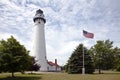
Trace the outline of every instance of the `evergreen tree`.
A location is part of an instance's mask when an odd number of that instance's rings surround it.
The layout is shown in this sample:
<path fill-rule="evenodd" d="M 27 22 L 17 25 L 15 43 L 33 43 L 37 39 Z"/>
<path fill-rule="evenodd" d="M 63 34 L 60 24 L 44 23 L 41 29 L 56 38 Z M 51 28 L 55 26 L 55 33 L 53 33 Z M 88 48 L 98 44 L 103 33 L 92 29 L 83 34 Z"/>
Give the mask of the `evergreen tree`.
<path fill-rule="evenodd" d="M 65 67 L 66 67 L 66 71 L 69 73 L 82 73 L 83 61 L 83 49 L 84 51 L 84 55 L 85 63 L 85 73 L 93 73 L 94 72 L 94 68 L 92 59 L 87 49 L 87 48 L 84 47 L 84 49 L 83 48 L 83 44 L 80 44 L 73 52 L 71 56 L 68 61 L 68 62 Z"/>
<path fill-rule="evenodd" d="M 41 66 L 37 64 L 37 60 L 35 60 L 35 57 L 31 57 L 32 59 L 32 64 L 30 68 L 29 69 L 31 72 L 32 74 L 32 71 L 38 71 L 39 70 Z"/>

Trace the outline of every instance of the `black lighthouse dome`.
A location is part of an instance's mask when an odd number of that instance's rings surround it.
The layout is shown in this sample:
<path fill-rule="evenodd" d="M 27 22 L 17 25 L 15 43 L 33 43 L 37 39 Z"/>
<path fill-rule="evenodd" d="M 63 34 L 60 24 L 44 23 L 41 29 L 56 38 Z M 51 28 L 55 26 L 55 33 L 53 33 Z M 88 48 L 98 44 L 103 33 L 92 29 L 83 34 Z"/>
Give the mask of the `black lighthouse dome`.
<path fill-rule="evenodd" d="M 34 23 L 37 19 L 40 19 L 44 21 L 45 24 L 46 22 L 46 18 L 45 20 L 43 12 L 40 8 L 39 10 L 37 10 L 35 15 L 33 19 Z"/>

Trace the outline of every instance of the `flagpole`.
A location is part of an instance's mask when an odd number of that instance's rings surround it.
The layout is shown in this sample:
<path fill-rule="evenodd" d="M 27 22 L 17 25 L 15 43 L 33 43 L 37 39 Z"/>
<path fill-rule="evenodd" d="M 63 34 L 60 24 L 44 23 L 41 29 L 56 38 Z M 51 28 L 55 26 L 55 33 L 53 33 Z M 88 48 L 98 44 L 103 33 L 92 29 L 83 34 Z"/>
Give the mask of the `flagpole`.
<path fill-rule="evenodd" d="M 86 31 L 84 29 L 83 31 L 83 36 L 85 36 L 87 38 L 94 38 L 94 34 Z M 85 57 L 84 49 L 84 45 L 83 48 L 83 63 L 82 74 L 85 74 L 85 60 L 84 55 Z"/>
<path fill-rule="evenodd" d="M 85 67 L 84 56 L 84 44 L 83 46 L 83 65 L 82 70 L 82 74 L 85 74 Z"/>

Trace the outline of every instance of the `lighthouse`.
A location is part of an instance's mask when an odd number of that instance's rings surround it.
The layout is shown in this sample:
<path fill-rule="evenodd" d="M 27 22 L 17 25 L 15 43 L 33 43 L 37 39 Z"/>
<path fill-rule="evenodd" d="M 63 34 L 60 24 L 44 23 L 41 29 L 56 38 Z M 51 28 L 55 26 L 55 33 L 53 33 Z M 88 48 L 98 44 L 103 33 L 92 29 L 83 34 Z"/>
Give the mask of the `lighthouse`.
<path fill-rule="evenodd" d="M 33 47 L 33 55 L 34 53 L 36 58 L 35 59 L 37 60 L 37 64 L 39 64 L 41 66 L 40 71 L 47 71 L 47 64 L 46 53 L 45 38 L 45 34 L 44 29 L 46 21 L 46 19 L 44 17 L 43 11 L 39 9 L 40 10 L 37 10 L 35 15 L 33 19 L 34 23 L 34 35 L 33 44 L 34 42 Z"/>

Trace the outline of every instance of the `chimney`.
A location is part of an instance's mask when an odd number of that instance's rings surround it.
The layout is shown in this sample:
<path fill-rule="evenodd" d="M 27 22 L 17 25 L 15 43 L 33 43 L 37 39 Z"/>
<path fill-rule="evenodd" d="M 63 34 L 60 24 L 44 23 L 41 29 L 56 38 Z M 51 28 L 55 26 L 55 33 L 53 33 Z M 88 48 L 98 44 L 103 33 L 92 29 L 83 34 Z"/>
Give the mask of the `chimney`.
<path fill-rule="evenodd" d="M 55 70 L 57 73 L 57 59 L 55 59 Z"/>
<path fill-rule="evenodd" d="M 57 59 L 55 59 L 55 63 L 57 66 Z"/>

